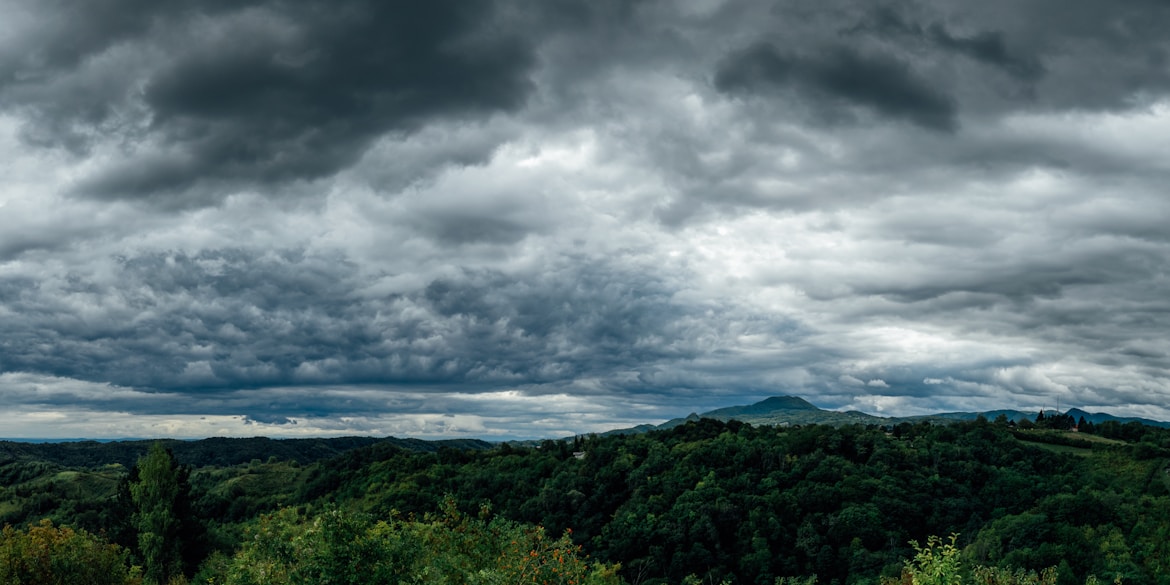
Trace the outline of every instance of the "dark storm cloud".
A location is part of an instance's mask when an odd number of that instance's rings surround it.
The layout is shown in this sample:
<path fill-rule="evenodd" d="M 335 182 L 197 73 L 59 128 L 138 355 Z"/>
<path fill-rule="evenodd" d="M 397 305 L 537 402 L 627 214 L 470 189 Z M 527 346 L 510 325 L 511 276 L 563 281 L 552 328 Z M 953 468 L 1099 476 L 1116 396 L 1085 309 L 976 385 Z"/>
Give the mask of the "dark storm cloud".
<path fill-rule="evenodd" d="M 952 131 L 957 127 L 956 106 L 950 97 L 939 92 L 913 72 L 908 64 L 889 56 L 861 54 L 851 47 L 836 47 L 811 55 L 788 54 L 768 42 L 760 42 L 726 56 L 715 73 L 715 85 L 719 90 L 730 93 L 770 93 L 782 89 L 793 89 L 812 105 L 828 100 L 868 108 L 884 116 L 908 120 L 918 125 L 935 130 Z"/>
<path fill-rule="evenodd" d="M 1007 47 L 1006 54 L 1015 58 L 1015 68 L 1023 73 L 1036 68 L 1030 64 L 1042 65 L 1044 74 L 1029 98 L 1045 109 L 1124 110 L 1170 90 L 1170 69 L 1166 68 L 1169 47 L 1163 33 L 1170 24 L 1170 5 L 1156 0 L 1124 0 L 1114 3 L 1100 3 L 1089 0 L 1034 0 L 1029 2 L 1005 2 L 988 4 L 972 11 L 951 8 L 948 13 L 995 35 Z M 965 51 L 984 60 L 999 51 L 992 45 L 981 48 L 968 42 Z M 940 37 L 942 48 L 950 44 Z"/>
<path fill-rule="evenodd" d="M 127 136 L 146 147 L 134 148 L 127 159 L 82 182 L 77 189 L 83 194 L 103 198 L 154 199 L 176 195 L 204 183 L 218 190 L 206 197 L 215 200 L 228 188 L 326 177 L 356 161 L 374 139 L 386 133 L 410 133 L 438 116 L 473 118 L 522 106 L 531 87 L 526 75 L 533 62 L 531 49 L 520 36 L 495 27 L 493 4 L 447 1 L 420 3 L 351 1 L 340 3 L 307 1 L 161 4 L 106 1 L 104 13 L 126 17 L 75 18 L 63 27 L 58 19 L 27 39 L 32 57 L 7 62 L 1 93 L 35 115 L 29 132 L 42 142 L 75 143 L 109 128 L 127 127 Z M 141 77 L 117 93 L 91 95 L 82 103 L 61 82 L 85 76 L 95 63 L 127 46 L 149 53 L 162 53 L 161 62 L 142 65 Z"/>
<path fill-rule="evenodd" d="M 687 0 L 513 0 L 428 3 L 302 0 L 0 2 L 0 159 L 0 250 L 0 401 L 13 412 L 135 413 L 147 420 L 206 415 L 288 432 L 348 432 L 347 418 L 408 416 L 446 432 L 448 414 L 483 413 L 497 429 L 570 428 L 578 415 L 594 412 L 596 427 L 625 417 L 662 418 L 790 392 L 824 405 L 900 409 L 1033 407 L 1050 397 L 1157 411 L 1169 395 L 1166 192 L 1170 127 L 1170 4 L 1149 1 Z"/>
<path fill-rule="evenodd" d="M 941 24 L 933 24 L 926 31 L 926 38 L 941 47 L 952 50 L 981 62 L 1002 68 L 1010 74 L 1026 80 L 1036 80 L 1044 74 L 1044 68 L 1036 59 L 1016 56 L 1010 53 L 1005 44 L 1003 32 L 994 31 L 984 31 L 969 37 L 954 36 Z"/>
<path fill-rule="evenodd" d="M 1048 111 L 1121 110 L 1149 102 L 1170 89 L 1170 48 L 1162 32 L 1170 23 L 1170 5 L 1136 0 L 1107 5 L 1093 2 L 990 2 L 974 7 L 960 2 L 901 2 L 859 3 L 846 0 L 812 4 L 795 0 L 775 4 L 771 14 L 740 34 L 740 38 L 754 33 L 752 40 L 732 47 L 712 69 L 716 87 L 728 93 L 763 93 L 778 98 L 787 95 L 815 112 L 818 98 L 869 110 L 890 118 L 909 120 L 924 127 L 954 129 L 962 115 L 998 115 L 1015 110 Z"/>
<path fill-rule="evenodd" d="M 671 291 L 653 277 L 588 262 L 522 278 L 480 269 L 436 280 L 416 294 L 367 297 L 358 292 L 367 285 L 352 265 L 338 258 L 310 258 L 295 250 L 258 257 L 238 250 L 218 250 L 192 255 L 152 255 L 123 259 L 118 268 L 116 289 L 73 276 L 51 285 L 13 279 L 0 286 L 4 306 L 19 317 L 4 321 L 0 344 L 0 370 L 30 372 L 157 391 L 233 388 L 299 384 L 527 384 L 561 382 L 695 356 L 695 349 L 687 339 L 686 308 L 670 301 Z"/>
<path fill-rule="evenodd" d="M 869 17 L 847 32 L 854 34 L 867 33 L 899 42 L 919 43 L 952 52 L 991 66 L 1000 68 L 1011 75 L 1027 81 L 1035 81 L 1044 74 L 1044 67 L 1035 56 L 1019 55 L 1009 48 L 1003 31 L 983 30 L 966 35 L 954 33 L 942 22 L 933 22 L 927 25 L 908 20 L 906 16 L 891 6 L 877 6 Z"/>
<path fill-rule="evenodd" d="M 931 282 L 906 281 L 893 285 L 862 286 L 855 290 L 856 294 L 882 296 L 901 303 L 914 303 L 947 295 L 969 293 L 974 304 L 982 304 L 984 294 L 1015 302 L 1027 303 L 1040 299 L 1059 298 L 1067 287 L 1102 284 L 1144 273 L 1145 258 L 1109 252 L 1076 259 L 1060 258 L 1054 261 L 1041 259 L 1022 259 L 1014 264 L 942 275 L 936 272 Z"/>
<path fill-rule="evenodd" d="M 298 424 L 288 417 L 266 413 L 254 413 L 244 416 L 245 424 L 252 424 L 259 423 L 283 425 Z"/>

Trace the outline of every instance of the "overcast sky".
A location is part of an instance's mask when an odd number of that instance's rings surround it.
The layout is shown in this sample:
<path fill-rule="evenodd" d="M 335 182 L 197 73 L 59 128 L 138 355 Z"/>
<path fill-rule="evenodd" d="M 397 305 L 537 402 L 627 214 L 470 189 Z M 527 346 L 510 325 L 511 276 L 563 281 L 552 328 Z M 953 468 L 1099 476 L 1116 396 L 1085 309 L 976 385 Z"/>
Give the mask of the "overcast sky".
<path fill-rule="evenodd" d="M 780 0 L 548 0 L 387 2 L 380 0 L 0 0 L 0 436 L 51 437 L 368 434 L 425 437 L 555 437 L 651 422 L 777 395 L 801 395 L 820 407 L 889 415 L 1002 408 L 1069 407 L 1170 420 L 1170 4 L 1156 0 Z"/>

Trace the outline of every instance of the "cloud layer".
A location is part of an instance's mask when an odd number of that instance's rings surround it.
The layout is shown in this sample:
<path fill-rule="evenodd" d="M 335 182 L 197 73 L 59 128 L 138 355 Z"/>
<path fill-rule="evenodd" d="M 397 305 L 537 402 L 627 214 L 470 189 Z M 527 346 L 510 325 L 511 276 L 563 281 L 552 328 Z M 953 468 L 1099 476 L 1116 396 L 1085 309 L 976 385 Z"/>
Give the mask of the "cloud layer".
<path fill-rule="evenodd" d="M 834 2 L 668 1 L 322 2 L 315 0 L 142 3 L 9 0 L 0 8 L 0 316 L 0 396 L 8 434 L 21 436 L 284 435 L 365 433 L 428 436 L 533 437 L 596 431 L 785 394 L 799 394 L 823 406 L 901 415 L 943 410 L 1071 406 L 1170 419 L 1170 299 L 1167 183 L 1170 145 L 1170 7 L 1151 1 Z"/>

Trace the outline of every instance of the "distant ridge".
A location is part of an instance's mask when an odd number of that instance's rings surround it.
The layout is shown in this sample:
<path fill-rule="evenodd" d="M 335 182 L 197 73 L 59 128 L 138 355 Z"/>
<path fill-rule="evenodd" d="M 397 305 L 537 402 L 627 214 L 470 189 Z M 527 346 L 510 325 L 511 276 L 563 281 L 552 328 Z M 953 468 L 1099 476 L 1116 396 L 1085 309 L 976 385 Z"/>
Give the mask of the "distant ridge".
<path fill-rule="evenodd" d="M 882 417 L 855 411 L 835 411 L 822 409 L 797 396 L 774 396 L 753 404 L 727 407 L 699 414 L 693 413 L 684 418 L 676 418 L 659 425 L 645 424 L 630 428 L 613 430 L 603 434 L 631 434 L 672 428 L 693 420 L 708 418 L 724 421 L 735 420 L 756 425 L 796 425 L 821 424 L 837 426 L 851 424 L 868 424 L 891 425 L 905 423 L 929 422 L 942 424 L 973 420 L 981 416 L 992 421 L 1002 415 L 1011 421 L 1034 420 L 1039 413 L 1005 409 L 977 412 L 950 412 L 908 417 Z M 1105 413 L 1089 413 L 1073 407 L 1066 412 L 1076 420 L 1083 416 L 1088 421 L 1097 424 L 1107 421 L 1116 421 L 1123 424 L 1133 422 L 1170 429 L 1170 422 L 1130 417 L 1119 417 Z"/>
<path fill-rule="evenodd" d="M 1028 412 L 1010 409 L 1000 409 L 996 410 L 979 412 L 948 412 L 928 415 L 929 418 L 938 419 L 944 419 L 956 421 L 974 420 L 981 415 L 989 420 L 994 420 L 1002 415 L 1008 420 L 1018 422 L 1025 420 L 1034 420 L 1039 412 Z M 917 419 L 921 417 L 908 417 L 911 419 Z"/>
<path fill-rule="evenodd" d="M 436 452 L 441 448 L 448 447 L 464 450 L 484 450 L 494 448 L 495 444 L 476 439 L 456 439 L 429 441 L 419 439 L 386 437 L 351 437 L 323 438 L 271 439 L 266 437 L 238 438 L 216 437 L 192 441 L 165 439 L 157 440 L 172 451 L 179 462 L 185 464 L 227 466 L 275 457 L 280 460 L 295 460 L 303 465 L 331 458 L 353 449 L 379 444 L 385 444 L 411 451 Z M 41 460 L 69 467 L 85 467 L 115 464 L 131 467 L 143 455 L 156 440 L 141 440 L 102 442 L 88 440 L 76 442 L 35 443 L 10 441 L 0 441 L 0 465 L 16 460 Z"/>
<path fill-rule="evenodd" d="M 708 418 L 747 416 L 769 416 L 778 412 L 801 411 L 820 411 L 822 410 L 802 398 L 793 396 L 778 396 L 768 398 L 760 402 L 751 405 L 727 407 L 708 412 L 703 415 Z"/>
<path fill-rule="evenodd" d="M 1076 420 L 1083 416 L 1089 422 L 1096 424 L 1107 421 L 1116 421 L 1122 424 L 1133 422 L 1137 422 L 1142 424 L 1164 428 L 1170 428 L 1170 422 L 1149 419 L 1137 417 L 1119 417 L 1105 413 L 1090 413 L 1077 408 L 1073 408 L 1065 412 Z"/>
<path fill-rule="evenodd" d="M 821 409 L 804 399 L 796 396 L 774 396 L 753 404 L 721 408 L 700 414 L 692 413 L 686 417 L 673 419 L 659 425 L 645 424 L 629 428 L 618 429 L 602 433 L 604 435 L 629 434 L 674 428 L 688 422 L 706 418 L 724 421 L 735 420 L 757 425 L 796 425 L 819 424 L 837 425 L 854 424 L 895 424 L 903 420 L 879 417 L 855 411 L 841 412 Z"/>

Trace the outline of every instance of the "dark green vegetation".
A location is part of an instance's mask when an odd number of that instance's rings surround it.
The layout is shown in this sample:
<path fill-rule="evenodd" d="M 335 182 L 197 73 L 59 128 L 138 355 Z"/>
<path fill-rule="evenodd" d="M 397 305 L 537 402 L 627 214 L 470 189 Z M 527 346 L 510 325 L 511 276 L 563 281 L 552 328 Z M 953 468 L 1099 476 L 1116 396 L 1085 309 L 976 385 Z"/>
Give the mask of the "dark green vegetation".
<path fill-rule="evenodd" d="M 198 467 L 213 466 L 230 466 L 249 462 L 255 459 L 266 460 L 272 457 L 282 460 L 296 460 L 303 464 L 331 458 L 356 448 L 380 444 L 389 444 L 408 450 L 432 452 L 445 447 L 472 450 L 485 450 L 493 447 L 493 443 L 472 439 L 429 441 L 414 439 L 355 437 L 295 439 L 275 440 L 263 437 L 249 438 L 211 438 L 195 441 L 166 440 L 152 441 L 148 440 L 108 442 L 85 441 L 60 443 L 26 443 L 0 440 L 0 464 L 11 461 L 38 461 L 68 467 L 87 467 L 99 462 L 106 465 L 118 464 L 128 468 L 145 455 L 154 443 L 160 443 L 186 464 Z"/>
<path fill-rule="evenodd" d="M 530 448 L 505 444 L 486 451 L 457 443 L 420 450 L 386 441 L 368 442 L 327 458 L 292 460 L 275 454 L 224 465 L 154 450 L 132 470 L 96 457 L 87 465 L 69 465 L 26 457 L 0 463 L 0 520 L 25 530 L 44 519 L 120 544 L 150 583 L 180 572 L 199 583 L 434 582 L 612 583 L 619 577 L 627 583 L 804 583 L 815 574 L 818 583 L 955 582 L 925 579 L 927 561 L 945 564 L 964 583 L 1084 583 L 1093 576 L 1103 582 L 1170 583 L 1170 430 L 1106 420 L 1089 433 L 1064 430 L 1066 419 L 1058 416 L 1025 425 L 982 419 L 945 425 L 919 424 L 776 427 L 703 419 L 652 432 L 545 442 Z M 916 549 L 910 543 L 957 532 L 952 550 L 940 545 Z M 175 489 L 189 497 L 168 500 Z M 264 579 L 250 573 L 265 566 Z"/>
<path fill-rule="evenodd" d="M 905 423 L 916 424 L 922 422 L 945 424 L 958 421 L 973 421 L 981 417 L 990 420 L 1001 418 L 1006 421 L 1031 424 L 1035 419 L 1043 419 L 1045 414 L 1054 415 L 1061 421 L 1069 421 L 1066 429 L 1077 423 L 1124 425 L 1128 423 L 1165 428 L 1170 428 L 1170 422 L 1157 421 L 1147 419 L 1118 417 L 1104 413 L 1091 413 L 1078 409 L 1072 409 L 1061 415 L 1055 411 L 1025 412 L 1014 410 L 999 410 L 984 412 L 953 412 L 907 417 L 881 417 L 856 411 L 837 411 L 821 409 L 801 398 L 793 396 L 780 396 L 768 398 L 755 404 L 729 407 L 671 420 L 659 425 L 641 425 L 631 428 L 612 431 L 605 434 L 627 434 L 657 430 L 666 430 L 687 422 L 707 418 L 725 421 L 735 420 L 756 425 L 800 425 L 825 424 L 837 426 L 853 424 L 890 426 Z M 1047 428 L 1055 428 L 1050 423 Z"/>

